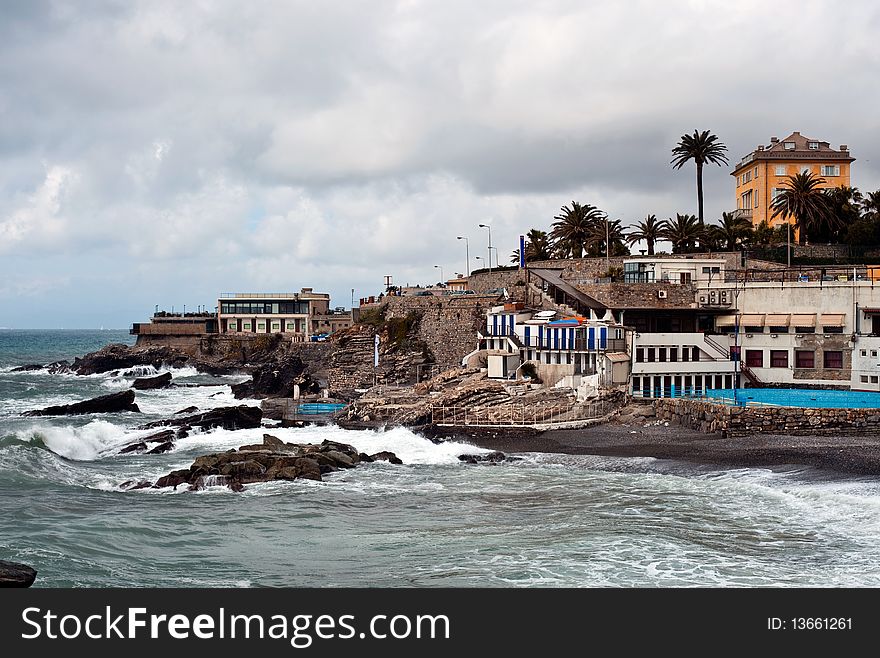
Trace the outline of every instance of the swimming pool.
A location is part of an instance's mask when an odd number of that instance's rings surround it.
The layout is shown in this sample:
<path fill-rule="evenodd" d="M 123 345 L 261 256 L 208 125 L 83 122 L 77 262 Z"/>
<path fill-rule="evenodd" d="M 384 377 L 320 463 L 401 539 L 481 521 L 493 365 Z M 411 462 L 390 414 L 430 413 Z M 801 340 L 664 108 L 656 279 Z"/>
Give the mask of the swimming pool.
<path fill-rule="evenodd" d="M 840 390 L 782 389 L 742 388 L 736 390 L 736 401 L 737 405 L 750 404 L 762 404 L 789 407 L 814 408 L 880 408 L 880 392 L 871 392 Z M 734 389 L 707 389 L 706 396 L 728 404 L 734 404 Z"/>
<path fill-rule="evenodd" d="M 346 404 L 334 403 L 302 403 L 297 406 L 296 410 L 296 414 L 301 415 L 324 415 L 334 413 L 346 407 Z"/>

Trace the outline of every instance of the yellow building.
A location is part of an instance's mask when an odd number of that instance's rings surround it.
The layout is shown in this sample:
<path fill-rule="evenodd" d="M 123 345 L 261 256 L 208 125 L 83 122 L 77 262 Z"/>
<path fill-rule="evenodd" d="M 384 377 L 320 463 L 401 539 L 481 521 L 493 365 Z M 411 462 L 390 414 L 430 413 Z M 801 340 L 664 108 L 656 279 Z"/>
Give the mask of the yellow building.
<path fill-rule="evenodd" d="M 781 190 L 786 178 L 807 170 L 825 181 L 822 187 L 850 186 L 850 170 L 853 160 L 846 145 L 841 145 L 838 150 L 832 149 L 828 142 L 804 137 L 799 132 L 795 132 L 783 140 L 772 136 L 769 146 L 760 145 L 737 164 L 732 174 L 736 179 L 737 215 L 749 218 L 755 227 L 766 219 L 772 227 L 785 222 L 781 216 L 771 220 L 772 212 L 770 205 Z"/>

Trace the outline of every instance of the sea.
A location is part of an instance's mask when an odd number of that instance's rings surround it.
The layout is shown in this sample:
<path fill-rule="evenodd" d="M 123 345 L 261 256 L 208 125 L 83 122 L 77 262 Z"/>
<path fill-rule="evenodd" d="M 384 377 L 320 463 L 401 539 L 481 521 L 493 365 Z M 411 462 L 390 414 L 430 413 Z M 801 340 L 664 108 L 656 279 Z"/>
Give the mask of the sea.
<path fill-rule="evenodd" d="M 261 441 L 264 429 L 204 432 L 181 440 L 173 451 L 162 455 L 118 454 L 119 446 L 144 433 L 135 427 L 193 405 L 205 409 L 236 404 L 229 387 L 244 376 L 210 377 L 188 368 L 170 370 L 174 382 L 209 385 L 136 392 L 142 412 L 50 418 L 21 417 L 24 411 L 77 401 L 128 388 L 135 374 L 80 376 L 37 371 L 13 373 L 14 366 L 70 359 L 113 342 L 131 343 L 133 338 L 123 331 L 0 331 L 0 558 L 28 564 L 39 570 L 35 587 L 631 587 L 880 586 L 880 481 L 842 476 L 807 468 L 723 468 L 652 459 L 522 453 L 519 460 L 497 466 L 463 465 L 457 455 L 482 451 L 458 441 L 435 444 L 405 429 L 351 431 L 332 426 L 270 430 L 285 441 L 318 442 L 327 439 L 349 443 L 368 453 L 391 449 L 405 462 L 401 467 L 379 462 L 326 476 L 324 482 L 298 481 L 249 485 L 241 494 L 219 486 L 196 492 L 148 489 L 122 491 L 124 481 L 150 479 L 189 465 L 196 456 Z M 155 374 L 149 367 L 136 374 Z"/>

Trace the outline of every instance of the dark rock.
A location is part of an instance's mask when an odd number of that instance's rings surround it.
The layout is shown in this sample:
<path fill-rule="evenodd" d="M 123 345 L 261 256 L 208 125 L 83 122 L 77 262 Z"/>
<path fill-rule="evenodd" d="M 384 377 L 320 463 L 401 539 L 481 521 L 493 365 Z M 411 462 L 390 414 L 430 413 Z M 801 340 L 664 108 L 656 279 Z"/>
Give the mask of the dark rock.
<path fill-rule="evenodd" d="M 352 468 L 355 466 L 355 462 L 347 455 L 338 451 L 332 450 L 330 451 L 319 453 L 333 460 L 339 468 Z"/>
<path fill-rule="evenodd" d="M 157 370 L 164 365 L 179 367 L 186 365 L 190 358 L 185 353 L 166 346 L 142 347 L 132 347 L 121 344 L 110 344 L 97 351 L 76 359 L 71 367 L 78 375 L 87 375 L 131 368 L 138 366 L 151 366 Z"/>
<path fill-rule="evenodd" d="M 231 387 L 235 398 L 258 398 L 275 397 L 288 398 L 293 397 L 294 386 L 299 384 L 301 393 L 318 392 L 315 384 L 305 372 L 306 368 L 300 356 L 288 353 L 259 366 L 253 371 L 251 379 Z"/>
<path fill-rule="evenodd" d="M 220 475 L 232 476 L 240 479 L 249 476 L 262 475 L 267 470 L 259 462 L 252 460 L 231 462 L 224 465 L 220 470 Z"/>
<path fill-rule="evenodd" d="M 45 366 L 41 364 L 30 364 L 26 365 L 20 366 L 13 368 L 10 372 L 14 373 L 23 372 L 35 371 L 44 369 Z"/>
<path fill-rule="evenodd" d="M 37 571 L 27 565 L 0 560 L 0 587 L 17 588 L 26 588 L 32 585 L 37 575 Z"/>
<path fill-rule="evenodd" d="M 497 451 L 496 451 L 485 454 L 469 454 L 459 455 L 458 459 L 464 463 L 473 464 L 483 463 L 496 464 L 505 461 L 506 457 L 504 453 Z"/>
<path fill-rule="evenodd" d="M 284 446 L 287 444 L 280 439 L 272 435 L 268 434 L 263 434 L 263 444 L 267 446 Z"/>
<path fill-rule="evenodd" d="M 174 448 L 174 443 L 171 441 L 167 441 L 157 445 L 148 451 L 147 454 L 161 454 L 169 451 Z"/>
<path fill-rule="evenodd" d="M 400 465 L 404 463 L 399 459 L 393 452 L 387 451 L 382 451 L 369 456 L 372 461 L 386 461 L 390 463 Z"/>
<path fill-rule="evenodd" d="M 173 430 L 164 430 L 159 432 L 142 437 L 137 438 L 119 450 L 119 454 L 124 454 L 144 452 L 148 450 L 148 443 L 158 444 L 171 443 L 173 448 L 173 442 L 177 437 Z M 149 451 L 150 455 L 159 452 L 165 452 L 166 450 L 155 451 L 155 448 Z"/>
<path fill-rule="evenodd" d="M 149 429 L 167 426 L 183 426 L 198 427 L 205 429 L 219 427 L 230 430 L 245 429 L 260 427 L 262 417 L 262 413 L 259 407 L 241 405 L 234 407 L 226 407 L 218 408 L 195 415 L 157 421 L 144 425 L 139 429 Z"/>
<path fill-rule="evenodd" d="M 152 487 L 153 483 L 147 480 L 141 480 L 136 482 L 133 480 L 129 480 L 124 482 L 119 485 L 119 488 L 125 490 L 136 490 L 148 488 Z"/>
<path fill-rule="evenodd" d="M 245 488 L 241 482 L 233 480 L 229 482 L 227 486 L 234 492 L 240 492 L 245 490 Z"/>
<path fill-rule="evenodd" d="M 199 411 L 199 408 L 195 406 L 190 406 L 175 412 L 175 415 L 186 414 L 192 414 Z"/>
<path fill-rule="evenodd" d="M 192 427 L 186 426 L 178 428 L 175 434 L 176 439 L 181 439 L 185 438 L 189 436 L 189 431 Z"/>
<path fill-rule="evenodd" d="M 146 390 L 164 388 L 168 387 L 172 381 L 172 373 L 168 372 L 153 377 L 137 378 L 132 384 L 132 388 L 139 390 Z"/>
<path fill-rule="evenodd" d="M 119 450 L 119 454 L 139 453 L 147 450 L 147 445 L 143 442 L 139 441 L 128 445 Z"/>
<path fill-rule="evenodd" d="M 374 461 L 372 457 L 365 453 L 359 453 L 358 458 L 359 456 L 359 461 L 363 463 L 371 463 Z"/>
<path fill-rule="evenodd" d="M 127 411 L 136 412 L 140 411 L 134 402 L 135 394 L 133 390 L 128 390 L 107 395 L 76 403 L 67 405 L 51 406 L 44 409 L 25 412 L 22 416 L 43 416 L 76 415 L 98 413 L 110 413 Z"/>
<path fill-rule="evenodd" d="M 157 488 L 172 487 L 176 490 L 177 486 L 181 484 L 188 483 L 190 472 L 188 469 L 182 469 L 173 471 L 167 475 L 159 478 L 154 486 Z"/>

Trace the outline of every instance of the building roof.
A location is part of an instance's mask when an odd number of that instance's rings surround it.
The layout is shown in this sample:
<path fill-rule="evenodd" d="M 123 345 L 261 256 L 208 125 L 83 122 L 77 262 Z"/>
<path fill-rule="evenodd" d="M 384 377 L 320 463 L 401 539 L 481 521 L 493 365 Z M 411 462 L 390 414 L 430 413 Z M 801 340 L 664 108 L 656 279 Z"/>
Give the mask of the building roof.
<path fill-rule="evenodd" d="M 846 145 L 840 145 L 839 150 L 832 148 L 829 142 L 806 137 L 798 132 L 794 132 L 783 140 L 772 137 L 769 145 L 760 145 L 752 152 L 743 157 L 741 161 L 735 165 L 731 175 L 735 175 L 741 170 L 757 160 L 802 160 L 837 161 L 852 162 L 856 159 L 851 157 Z M 788 144 L 794 144 L 794 148 L 785 145 Z M 815 148 L 810 148 L 810 144 L 814 144 Z"/>
<path fill-rule="evenodd" d="M 606 358 L 613 363 L 618 362 L 625 362 L 630 360 L 629 354 L 622 352 L 607 352 L 605 355 Z"/>

